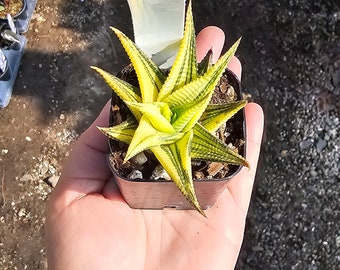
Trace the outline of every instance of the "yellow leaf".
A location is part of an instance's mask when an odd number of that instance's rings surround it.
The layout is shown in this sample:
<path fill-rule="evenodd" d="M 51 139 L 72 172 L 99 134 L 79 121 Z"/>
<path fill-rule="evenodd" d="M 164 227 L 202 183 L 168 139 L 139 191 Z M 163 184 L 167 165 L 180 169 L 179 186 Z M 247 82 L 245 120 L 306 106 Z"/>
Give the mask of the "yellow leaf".
<path fill-rule="evenodd" d="M 190 147 L 193 134 L 192 129 L 179 140 L 175 143 L 168 145 L 164 145 L 156 147 L 151 148 L 152 151 L 169 175 L 186 198 L 191 205 L 199 212 L 206 217 L 204 212 L 200 206 L 195 193 L 192 176 L 191 169 Z"/>
<path fill-rule="evenodd" d="M 175 142 L 181 138 L 185 134 L 181 133 L 166 133 L 160 132 L 154 128 L 147 118 L 143 115 L 140 121 L 138 127 L 136 130 L 128 149 L 124 162 L 125 162 L 137 154 L 143 151 L 157 146 L 170 144 Z"/>

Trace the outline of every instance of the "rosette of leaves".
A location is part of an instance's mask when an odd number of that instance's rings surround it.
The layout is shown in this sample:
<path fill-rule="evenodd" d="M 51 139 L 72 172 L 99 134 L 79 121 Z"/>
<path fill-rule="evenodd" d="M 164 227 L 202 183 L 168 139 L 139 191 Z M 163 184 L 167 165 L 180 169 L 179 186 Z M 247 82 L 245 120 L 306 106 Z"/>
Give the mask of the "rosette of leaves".
<path fill-rule="evenodd" d="M 137 76 L 139 87 L 135 87 L 121 79 L 97 67 L 93 67 L 105 80 L 112 89 L 128 107 L 132 116 L 120 124 L 108 128 L 104 127 L 99 128 L 104 134 L 113 139 L 121 141 L 129 145 L 125 158 L 125 162 L 142 151 L 151 150 L 160 163 L 192 206 L 205 216 L 195 194 L 192 175 L 191 163 L 192 159 L 204 160 L 248 166 L 248 162 L 241 156 L 232 150 L 214 135 L 216 130 L 237 112 L 246 105 L 246 101 L 242 100 L 237 102 L 215 105 L 210 103 L 213 92 L 238 46 L 240 39 L 212 66 L 210 52 L 199 65 L 196 59 L 196 40 L 190 2 L 187 11 L 183 38 L 174 63 L 169 72 L 164 72 L 145 55 L 127 36 L 117 29 L 111 28 L 119 39 L 129 57 Z"/>

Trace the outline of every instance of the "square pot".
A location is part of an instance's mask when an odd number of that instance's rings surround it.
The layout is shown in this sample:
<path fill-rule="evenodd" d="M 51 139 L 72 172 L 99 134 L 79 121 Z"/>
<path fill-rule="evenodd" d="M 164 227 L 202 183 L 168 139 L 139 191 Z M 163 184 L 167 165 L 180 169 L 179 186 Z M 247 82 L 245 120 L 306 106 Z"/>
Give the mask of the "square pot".
<path fill-rule="evenodd" d="M 165 180 L 141 179 L 129 179 L 118 172 L 111 161 L 112 153 L 117 146 L 117 142 L 109 138 L 109 147 L 108 162 L 113 175 L 123 197 L 131 208 L 142 209 L 161 209 L 166 208 L 189 209 L 194 209 L 181 192 L 173 181 Z M 241 166 L 230 165 L 230 170 L 226 177 L 221 178 L 217 178 L 194 180 L 194 187 L 197 197 L 202 209 L 206 209 L 210 207 L 215 203 L 217 199 L 225 189 L 229 181 L 241 170 Z M 243 138 L 239 138 L 246 142 L 244 110 L 240 110 L 228 123 L 232 121 Z M 242 98 L 240 82 L 234 73 L 227 69 L 222 78 L 226 78 L 228 82 L 234 89 L 238 100 Z M 114 92 L 111 103 L 113 107 L 117 102 L 121 102 Z M 113 113 L 111 108 L 110 119 L 110 126 L 113 126 Z M 240 154 L 245 157 L 245 146 L 244 144 Z M 128 82 L 134 84 L 135 78 Z M 117 75 L 121 76 L 124 71 Z"/>

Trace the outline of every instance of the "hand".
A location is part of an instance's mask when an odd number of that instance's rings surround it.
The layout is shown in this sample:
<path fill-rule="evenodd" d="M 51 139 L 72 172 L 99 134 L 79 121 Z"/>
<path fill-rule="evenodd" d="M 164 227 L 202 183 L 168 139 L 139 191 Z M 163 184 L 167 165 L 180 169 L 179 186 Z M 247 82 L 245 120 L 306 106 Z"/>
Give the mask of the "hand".
<path fill-rule="evenodd" d="M 122 197 L 113 179 L 106 160 L 107 146 L 107 139 L 97 130 L 96 126 L 108 126 L 109 103 L 107 104 L 95 122 L 81 135 L 64 167 L 59 181 L 49 200 L 47 211 L 46 232 L 48 262 L 50 269 L 126 269 L 130 270 L 145 269 L 169 269 L 173 270 L 184 269 L 233 269 L 235 265 L 243 238 L 245 221 L 251 195 L 260 147 L 263 125 L 263 113 L 258 105 L 251 103 L 245 107 L 247 126 L 247 159 L 250 164 L 250 169 L 245 168 L 231 181 L 214 206 L 206 211 L 208 218 L 204 218 L 197 211 L 168 209 L 160 210 L 141 210 L 131 209 Z M 224 33 L 216 27 L 207 27 L 197 37 L 198 59 L 202 59 L 208 50 L 212 47 L 215 61 L 219 56 L 224 43 Z M 235 57 L 228 66 L 240 77 L 241 73 L 241 64 Z"/>

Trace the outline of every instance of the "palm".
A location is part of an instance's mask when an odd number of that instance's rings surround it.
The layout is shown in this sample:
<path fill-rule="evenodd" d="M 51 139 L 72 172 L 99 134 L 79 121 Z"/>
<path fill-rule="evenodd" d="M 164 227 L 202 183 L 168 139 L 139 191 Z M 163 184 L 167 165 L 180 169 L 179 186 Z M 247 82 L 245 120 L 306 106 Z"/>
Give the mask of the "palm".
<path fill-rule="evenodd" d="M 170 209 L 161 211 L 134 210 L 125 204 L 118 194 L 109 194 L 106 199 L 103 195 L 89 195 L 78 200 L 73 203 L 59 215 L 56 221 L 61 226 L 64 242 L 60 245 L 62 256 L 69 265 L 62 265 L 61 269 L 104 269 L 109 266 L 115 266 L 120 269 L 227 269 L 234 265 L 242 238 L 243 230 L 244 213 L 236 206 L 230 193 L 227 189 L 224 194 L 216 205 L 207 211 L 208 219 L 202 217 L 194 211 L 175 211 Z M 82 257 L 80 261 L 74 260 L 75 265 L 70 265 L 74 257 Z M 229 215 L 223 216 L 223 212 Z M 228 263 L 230 267 L 225 268 Z"/>
<path fill-rule="evenodd" d="M 244 168 L 229 184 L 214 206 L 206 211 L 208 219 L 193 211 L 178 211 L 173 209 L 155 210 L 136 210 L 129 207 L 121 196 L 111 177 L 106 161 L 107 139 L 97 130 L 96 126 L 106 126 L 108 119 L 108 108 L 106 107 L 94 123 L 78 140 L 64 169 L 60 180 L 49 201 L 46 226 L 47 252 L 50 269 L 232 269 L 235 264 L 243 237 L 244 225 L 254 178 L 262 132 L 263 116 L 260 107 L 255 104 L 249 104 L 245 107 L 247 126 L 247 156 L 251 169 Z M 199 59 L 212 47 L 218 57 L 224 41 L 220 30 L 208 28 L 197 37 Z M 236 60 L 236 65 L 230 68 L 240 75 L 240 66 Z"/>

